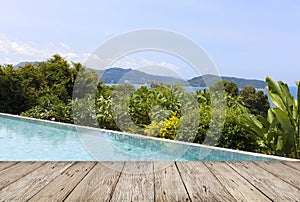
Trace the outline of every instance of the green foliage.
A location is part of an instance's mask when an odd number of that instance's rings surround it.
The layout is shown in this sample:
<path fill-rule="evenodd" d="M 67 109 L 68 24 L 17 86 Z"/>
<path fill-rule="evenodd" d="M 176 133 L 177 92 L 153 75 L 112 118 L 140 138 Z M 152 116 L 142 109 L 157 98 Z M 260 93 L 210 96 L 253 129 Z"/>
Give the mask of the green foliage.
<path fill-rule="evenodd" d="M 247 107 L 251 113 L 255 115 L 259 115 L 265 117 L 267 116 L 267 113 L 270 107 L 270 106 L 267 95 L 265 95 L 262 91 L 258 91 L 256 92 L 255 88 L 248 86 L 247 86 L 240 91 L 241 100 L 245 107 Z"/>
<path fill-rule="evenodd" d="M 132 121 L 139 126 L 147 125 L 151 123 L 151 122 L 150 118 L 148 114 L 154 104 L 155 100 L 155 94 L 148 89 L 147 87 L 143 86 L 142 86 L 133 93 L 130 99 L 129 108 L 129 112 L 131 116 Z"/>
<path fill-rule="evenodd" d="M 96 99 L 96 117 L 100 128 L 115 130 L 119 130 L 119 129 L 114 120 L 114 117 L 112 113 L 112 108 L 111 97 L 107 97 L 105 100 L 105 97 L 101 95 L 101 96 Z"/>
<path fill-rule="evenodd" d="M 236 97 L 238 95 L 239 91 L 238 87 L 235 83 L 231 82 L 228 82 L 224 80 L 223 81 L 224 88 L 226 93 L 229 93 L 227 94 L 233 97 Z"/>
<path fill-rule="evenodd" d="M 73 123 L 72 110 L 72 109 L 71 105 L 67 105 L 61 101 L 58 97 L 58 96 L 51 94 L 53 95 L 46 95 L 39 98 L 38 99 L 38 105 L 26 111 L 21 113 L 22 116 L 32 117 L 34 118 L 51 120 L 52 121 L 56 121 L 69 123 Z"/>
<path fill-rule="evenodd" d="M 197 110 L 194 110 L 187 114 L 179 118 L 174 114 L 168 119 L 163 122 L 152 121 L 150 125 L 146 126 L 145 133 L 152 136 L 178 140 L 182 141 L 198 143 L 203 144 L 201 143 L 209 144 L 216 143 L 215 146 L 250 151 L 257 151 L 259 147 L 256 136 L 241 127 L 241 120 L 242 112 L 237 107 L 237 105 L 232 105 L 231 107 L 227 107 L 226 112 L 226 117 L 224 127 L 221 119 L 219 119 L 225 111 L 217 109 L 213 109 L 208 105 L 205 105 Z M 216 118 L 212 121 L 212 112 Z M 219 134 L 218 132 L 220 128 L 223 128 Z"/>
<path fill-rule="evenodd" d="M 228 82 L 232 82 L 236 84 L 240 89 L 245 87 L 248 86 L 252 86 L 255 88 L 263 89 L 266 85 L 266 82 L 260 80 L 246 79 L 232 77 L 228 77 L 224 76 L 220 77 L 215 75 L 202 75 L 204 76 L 195 77 L 189 80 L 188 83 L 193 86 L 197 86 L 204 87 L 210 86 L 217 82 L 220 78 Z"/>
<path fill-rule="evenodd" d="M 221 91 L 225 91 L 227 95 L 231 96 L 232 97 L 236 97 L 238 95 L 239 91 L 238 87 L 235 83 L 231 82 L 227 82 L 226 80 L 222 80 L 218 81 L 212 86 L 210 88 L 211 91 L 216 91 L 214 92 Z"/>
<path fill-rule="evenodd" d="M 37 109 L 41 110 L 38 101 L 41 97 L 49 95 L 56 95 L 61 102 L 57 103 L 68 105 L 69 101 L 72 97 L 72 91 L 76 75 L 80 65 L 73 63 L 74 67 L 72 69 L 65 59 L 58 55 L 54 55 L 53 57 L 44 62 L 34 65 L 30 63 L 15 69 L 11 66 L 7 66 L 1 67 L 0 76 L 0 112 L 19 114 L 39 105 Z M 42 117 L 48 117 L 47 115 Z"/>
<path fill-rule="evenodd" d="M 176 139 L 181 141 L 197 143 L 203 143 L 204 139 L 205 139 L 210 122 L 211 117 L 210 116 L 210 111 L 207 107 L 205 108 L 200 108 L 199 110 L 195 110 L 185 115 L 180 118 L 180 123 L 179 127 L 180 129 L 177 134 Z"/>
<path fill-rule="evenodd" d="M 261 139 L 260 140 L 261 145 L 267 153 L 284 156 L 292 157 L 296 158 L 300 158 L 300 136 L 299 132 L 300 116 L 299 104 L 300 96 L 299 98 L 300 93 L 299 82 L 295 82 L 298 88 L 298 100 L 292 97 L 288 88 L 287 84 L 283 83 L 282 81 L 278 81 L 278 85 L 269 77 L 266 78 L 267 86 L 267 90 L 271 99 L 275 106 L 275 107 L 268 110 L 267 118 L 260 116 L 255 117 L 254 115 L 248 114 L 245 108 L 241 107 L 244 111 L 243 121 L 244 119 L 244 127 Z"/>
<path fill-rule="evenodd" d="M 174 140 L 176 137 L 178 131 L 179 123 L 179 118 L 174 114 L 167 120 L 166 120 L 163 127 L 160 131 L 160 137 L 168 139 L 170 139 Z"/>
<path fill-rule="evenodd" d="M 83 98 L 92 94 L 98 94 L 99 92 L 99 90 L 95 89 L 97 87 L 98 82 L 98 72 L 93 70 L 88 69 L 78 64 L 73 68 L 76 79 L 76 80 L 75 84 L 73 81 L 73 99 L 79 99 Z M 101 84 L 98 85 L 99 86 L 101 86 Z"/>
<path fill-rule="evenodd" d="M 242 113 L 238 108 L 234 107 L 228 107 L 226 111 L 226 116 L 224 126 L 222 132 L 222 134 L 218 140 L 216 146 L 220 146 L 222 147 L 241 150 L 250 151 L 257 151 L 259 147 L 257 140 L 258 140 L 256 136 L 249 132 L 241 126 L 241 119 Z"/>
<path fill-rule="evenodd" d="M 155 120 L 153 120 L 150 125 L 145 126 L 144 133 L 148 136 L 156 137 L 160 137 L 160 133 L 163 127 L 164 127 L 164 123 L 163 121 L 159 121 L 159 122 Z"/>
<path fill-rule="evenodd" d="M 122 84 L 117 86 L 116 86 L 114 90 L 112 95 L 111 108 L 112 116 L 119 129 L 126 132 L 133 133 L 143 133 L 142 124 L 140 125 L 136 124 L 130 114 L 130 109 L 131 111 L 130 105 L 130 101 L 131 97 L 134 92 L 135 88 L 132 85 L 128 84 Z"/>
<path fill-rule="evenodd" d="M 210 95 L 210 94 L 207 89 L 202 89 L 204 90 L 196 91 L 196 93 L 199 106 L 199 108 L 203 107 L 208 106 L 211 104 Z"/>
<path fill-rule="evenodd" d="M 202 143 L 206 135 L 207 131 L 209 127 L 210 119 L 210 110 L 206 109 L 199 109 L 201 111 L 195 110 L 179 118 L 173 113 L 171 117 L 168 119 L 158 121 L 154 120 L 150 124 L 146 126 L 144 131 L 146 135 L 150 136 L 166 138 L 170 139 L 174 139 L 187 142 Z"/>
<path fill-rule="evenodd" d="M 1 66 L 0 69 L 0 111 L 6 113 L 18 113 L 23 110 L 22 101 L 24 101 L 25 97 L 24 92 L 22 92 L 22 88 L 20 84 L 20 80 L 17 76 L 12 66 Z"/>
<path fill-rule="evenodd" d="M 175 112 L 179 112 L 179 103 L 176 96 L 175 89 L 169 86 L 157 85 L 150 88 L 143 86 L 134 91 L 131 96 L 129 106 L 129 111 L 131 118 L 138 126 L 142 127 L 151 123 L 151 120 L 163 120 L 166 118 L 170 117 L 172 111 Z"/>
<path fill-rule="evenodd" d="M 97 85 L 96 96 L 97 97 L 103 96 L 105 99 L 111 97 L 112 97 L 113 92 L 115 88 L 115 86 L 109 86 L 105 85 L 105 83 L 104 82 L 100 80 Z"/>
<path fill-rule="evenodd" d="M 39 63 L 39 68 L 38 70 L 41 75 L 43 79 L 43 88 L 45 89 L 41 89 L 42 93 L 52 93 L 58 96 L 59 99 L 66 103 L 72 98 L 72 93 L 73 89 L 74 79 L 75 76 L 70 67 L 70 66 L 66 60 L 60 56 L 56 54 L 57 55 L 54 55 L 49 59 L 45 62 Z"/>
<path fill-rule="evenodd" d="M 74 123 L 78 125 L 88 126 L 93 127 L 98 127 L 98 125 L 96 119 L 95 100 L 95 98 L 94 97 L 90 95 L 86 95 L 85 97 L 79 99 L 77 98 L 73 100 L 72 100 L 71 104 L 73 109 L 73 115 Z"/>

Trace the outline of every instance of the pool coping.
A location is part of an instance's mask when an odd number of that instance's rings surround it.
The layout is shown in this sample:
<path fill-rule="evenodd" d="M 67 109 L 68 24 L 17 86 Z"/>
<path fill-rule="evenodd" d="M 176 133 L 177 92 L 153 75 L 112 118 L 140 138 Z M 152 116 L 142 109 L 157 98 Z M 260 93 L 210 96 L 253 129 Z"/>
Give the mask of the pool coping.
<path fill-rule="evenodd" d="M 200 147 L 204 148 L 211 149 L 233 153 L 237 153 L 241 154 L 254 156 L 259 157 L 263 157 L 276 160 L 285 161 L 300 162 L 300 159 L 296 159 L 271 155 L 245 151 L 225 148 L 206 145 L 194 143 L 180 141 L 161 138 L 154 137 L 150 136 L 146 136 L 138 134 L 134 134 L 126 132 L 117 131 L 92 127 L 73 124 L 53 121 L 34 118 L 17 115 L 10 114 L 4 113 L 0 113 L 0 115 L 9 117 L 22 119 L 41 122 L 50 124 L 54 124 L 58 125 L 71 127 L 76 129 L 79 128 L 105 132 L 112 133 L 134 137 L 153 140 L 158 141 L 168 142 L 172 143 L 188 145 L 189 146 Z"/>

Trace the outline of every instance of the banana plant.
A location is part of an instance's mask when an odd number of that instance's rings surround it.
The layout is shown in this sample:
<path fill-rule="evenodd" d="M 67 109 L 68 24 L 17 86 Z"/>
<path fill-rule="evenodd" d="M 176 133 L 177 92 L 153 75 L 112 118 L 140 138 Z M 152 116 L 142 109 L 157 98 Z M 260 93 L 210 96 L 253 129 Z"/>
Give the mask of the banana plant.
<path fill-rule="evenodd" d="M 246 108 L 241 105 L 240 106 L 244 113 L 243 116 L 243 126 L 247 128 L 249 132 L 253 133 L 259 137 L 261 145 L 265 148 L 267 153 L 272 154 L 291 157 L 296 158 L 300 158 L 300 133 L 299 129 L 300 123 L 300 86 L 299 82 L 295 82 L 298 89 L 297 99 L 293 97 L 290 92 L 287 84 L 281 81 L 278 81 L 278 85 L 269 77 L 266 78 L 267 85 L 266 89 L 268 93 L 270 98 L 274 105 L 274 107 L 270 108 L 267 115 L 267 119 L 261 116 L 256 116 L 252 115 L 248 112 Z"/>

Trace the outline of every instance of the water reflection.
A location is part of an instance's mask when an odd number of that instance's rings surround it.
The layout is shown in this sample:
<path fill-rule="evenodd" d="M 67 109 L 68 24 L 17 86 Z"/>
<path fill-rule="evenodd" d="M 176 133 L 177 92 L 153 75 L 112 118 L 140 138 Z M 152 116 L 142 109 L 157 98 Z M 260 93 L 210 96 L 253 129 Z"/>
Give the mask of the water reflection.
<path fill-rule="evenodd" d="M 105 161 L 269 161 L 274 160 L 269 158 L 214 149 L 203 146 L 198 146 L 170 141 L 162 141 L 157 139 L 134 135 L 129 135 L 113 132 L 89 128 L 62 125 L 13 117 L 0 115 L 0 161 L 88 161 L 92 160 Z"/>

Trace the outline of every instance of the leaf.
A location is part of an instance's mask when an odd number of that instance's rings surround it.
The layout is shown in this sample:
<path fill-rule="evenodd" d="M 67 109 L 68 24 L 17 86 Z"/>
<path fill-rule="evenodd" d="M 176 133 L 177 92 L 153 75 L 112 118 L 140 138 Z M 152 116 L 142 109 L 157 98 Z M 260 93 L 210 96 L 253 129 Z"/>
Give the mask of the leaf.
<path fill-rule="evenodd" d="M 284 101 L 287 108 L 290 109 L 290 108 L 293 104 L 294 99 L 293 98 L 290 92 L 289 88 L 287 84 L 282 82 L 283 81 L 278 81 L 278 83 L 280 87 L 283 97 L 282 98 Z"/>
<path fill-rule="evenodd" d="M 268 122 L 272 123 L 275 118 L 273 113 L 272 110 L 273 109 L 269 109 L 267 114 L 267 118 Z"/>
<path fill-rule="evenodd" d="M 300 150 L 300 83 L 298 80 L 296 83 L 297 89 L 298 87 L 297 92 L 297 102 L 296 111 L 297 111 L 296 128 L 297 129 L 296 132 L 297 132 L 296 136 L 296 140 L 298 139 L 298 141 L 296 141 L 296 148 L 298 150 Z"/>
<path fill-rule="evenodd" d="M 284 131 L 285 130 L 287 132 L 291 132 L 291 135 L 294 135 L 292 134 L 295 128 L 294 127 L 292 124 L 290 119 L 286 111 L 282 111 L 282 110 L 278 108 L 276 108 L 272 109 L 273 112 L 280 123 Z"/>
<path fill-rule="evenodd" d="M 297 92 L 297 101 L 298 106 L 297 111 L 299 116 L 300 114 L 300 82 L 297 81 L 296 83 L 297 89 L 298 87 Z"/>
<path fill-rule="evenodd" d="M 270 122 L 266 119 L 260 115 L 258 115 L 257 118 L 257 120 L 261 122 L 264 128 L 269 128 L 270 126 Z"/>
<path fill-rule="evenodd" d="M 277 108 L 276 107 L 273 111 L 281 125 L 284 131 L 283 132 L 281 136 L 283 143 L 282 141 L 283 146 L 282 149 L 284 150 L 285 154 L 289 154 L 290 153 L 289 151 L 293 150 L 295 145 L 294 146 L 295 140 L 295 128 L 290 119 L 287 113 L 287 112 L 281 110 Z"/>
<path fill-rule="evenodd" d="M 286 106 L 285 105 L 283 100 L 282 99 L 283 95 L 281 91 L 275 82 L 269 77 L 266 78 L 267 85 L 266 90 L 267 90 L 270 97 L 270 98 L 275 106 L 283 110 L 284 110 Z"/>
<path fill-rule="evenodd" d="M 250 128 L 247 128 L 251 130 L 261 137 L 263 135 L 265 131 L 263 129 L 263 125 L 253 116 L 243 116 L 244 119 L 243 119 L 248 126 Z"/>
<path fill-rule="evenodd" d="M 266 78 L 267 86 L 268 90 L 273 93 L 280 95 L 280 93 L 281 95 L 280 90 L 275 82 L 268 76 Z"/>

